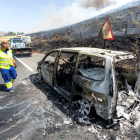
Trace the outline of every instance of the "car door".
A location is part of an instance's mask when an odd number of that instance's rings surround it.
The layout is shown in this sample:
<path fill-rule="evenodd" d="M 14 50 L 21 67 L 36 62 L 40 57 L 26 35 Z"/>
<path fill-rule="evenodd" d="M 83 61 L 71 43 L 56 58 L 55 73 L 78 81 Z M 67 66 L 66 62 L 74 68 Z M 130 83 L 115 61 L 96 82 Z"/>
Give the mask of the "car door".
<path fill-rule="evenodd" d="M 54 68 L 56 60 L 56 58 L 58 55 L 59 51 L 54 51 L 52 52 L 51 52 L 45 56 L 44 60 L 43 58 L 43 63 L 41 67 L 41 72 L 44 80 L 48 85 L 53 86 L 53 80 Z"/>
<path fill-rule="evenodd" d="M 74 87 L 74 93 L 82 96 L 92 103 L 94 106 L 97 114 L 103 118 L 107 120 L 108 119 L 113 118 L 113 113 L 115 109 L 116 101 L 116 93 L 117 95 L 115 84 L 114 70 L 112 66 L 112 60 L 109 56 L 95 55 L 89 54 L 91 55 L 85 54 L 80 54 L 78 61 L 78 64 L 76 69 L 76 73 L 73 77 Z M 100 111 L 103 110 L 105 111 Z"/>
<path fill-rule="evenodd" d="M 88 55 L 80 55 L 77 69 L 77 73 L 78 74 L 74 75 L 73 79 L 75 86 L 75 91 L 80 93 L 81 94 L 90 101 L 95 101 L 96 103 L 96 99 L 94 100 L 97 92 L 98 94 L 98 95 L 97 101 L 98 99 L 100 100 L 100 97 L 103 97 L 110 92 L 107 90 L 110 89 L 106 86 L 109 86 L 109 80 L 107 81 L 105 81 L 105 60 L 102 58 L 96 56 Z M 101 103 L 99 104 L 103 104 L 107 105 L 106 98 L 104 99 L 106 100 L 98 101 Z"/>
<path fill-rule="evenodd" d="M 73 75 L 75 72 L 75 66 L 77 61 L 77 57 L 78 53 L 77 52 L 65 51 L 61 51 L 61 53 L 59 57 L 58 58 L 56 65 L 56 83 L 54 85 L 54 89 L 58 92 L 63 96 L 68 97 L 70 100 L 72 91 L 73 84 L 73 80 L 72 82 Z"/>

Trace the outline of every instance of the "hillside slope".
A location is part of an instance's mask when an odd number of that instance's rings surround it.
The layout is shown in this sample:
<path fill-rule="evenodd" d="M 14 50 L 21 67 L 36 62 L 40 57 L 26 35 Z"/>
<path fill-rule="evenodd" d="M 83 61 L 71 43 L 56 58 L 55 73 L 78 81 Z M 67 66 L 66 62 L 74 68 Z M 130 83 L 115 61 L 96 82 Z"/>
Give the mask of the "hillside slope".
<path fill-rule="evenodd" d="M 112 41 L 107 41 L 107 48 L 111 49 L 124 50 L 132 51 L 134 49 L 132 49 L 136 44 L 136 40 L 137 42 L 138 40 L 137 45 L 139 45 L 140 39 L 139 35 L 140 33 L 140 1 L 135 1 L 133 2 L 128 4 L 117 9 L 113 10 L 101 15 L 82 22 L 65 27 L 48 31 L 39 32 L 31 34 L 33 42 L 32 46 L 41 48 L 48 51 L 49 50 L 60 47 L 82 46 L 98 47 L 102 48 L 103 46 L 103 41 L 96 38 L 102 26 L 105 21 L 106 17 L 109 17 L 112 27 L 113 33 L 115 37 L 116 38 Z M 127 33 L 125 36 L 126 24 L 127 26 Z"/>
<path fill-rule="evenodd" d="M 17 36 L 2 36 L 4 37 L 0 37 L 0 43 L 3 42 L 9 43 L 10 39 L 11 38 L 15 38 Z"/>
<path fill-rule="evenodd" d="M 87 34 L 88 35 L 97 35 L 103 24 L 107 16 L 108 18 L 109 16 L 112 25 L 113 33 L 120 32 L 124 32 L 125 25 L 128 24 L 128 34 L 133 33 L 140 33 L 140 1 L 135 1 L 133 2 L 121 7 L 98 16 L 85 21 L 81 22 L 68 26 L 61 28 L 56 29 L 48 31 L 44 31 L 31 34 L 29 35 L 33 36 L 37 35 L 38 36 L 46 35 L 51 37 L 52 36 L 55 34 L 60 34 L 67 33 L 67 31 L 71 31 L 73 34 L 73 36 L 79 35 L 79 31 L 85 38 Z"/>
<path fill-rule="evenodd" d="M 7 33 L 6 32 L 0 31 L 0 36 L 5 36 L 3 35 Z"/>

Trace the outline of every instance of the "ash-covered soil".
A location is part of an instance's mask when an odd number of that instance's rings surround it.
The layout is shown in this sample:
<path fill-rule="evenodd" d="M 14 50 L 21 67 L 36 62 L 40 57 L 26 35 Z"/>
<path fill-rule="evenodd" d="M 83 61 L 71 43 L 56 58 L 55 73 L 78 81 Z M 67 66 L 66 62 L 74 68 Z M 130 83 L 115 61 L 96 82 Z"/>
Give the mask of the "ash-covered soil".
<path fill-rule="evenodd" d="M 99 139 L 101 140 L 106 139 L 111 140 L 127 139 L 134 140 L 134 139 L 138 140 L 140 136 L 140 129 L 139 125 L 130 123 L 126 121 L 123 121 L 120 123 L 110 125 L 109 123 L 95 115 L 90 115 L 89 118 L 86 118 L 85 123 L 79 122 L 79 118 L 82 118 L 78 111 L 76 107 L 71 103 L 67 101 L 47 85 L 43 81 L 39 82 L 33 82 L 35 75 L 31 75 L 30 78 L 26 78 L 20 83 L 16 89 L 15 93 L 10 94 L 0 99 L 1 104 L 0 113 L 0 139 L 21 140 L 44 140 L 48 139 L 55 140 L 64 140 L 68 139 L 81 140 L 88 140 Z"/>

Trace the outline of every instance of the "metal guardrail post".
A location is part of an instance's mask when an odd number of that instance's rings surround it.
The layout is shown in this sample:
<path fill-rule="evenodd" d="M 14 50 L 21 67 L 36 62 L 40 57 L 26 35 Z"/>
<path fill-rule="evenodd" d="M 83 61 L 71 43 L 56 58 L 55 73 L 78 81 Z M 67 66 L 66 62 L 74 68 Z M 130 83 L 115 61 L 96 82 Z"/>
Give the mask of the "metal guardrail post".
<path fill-rule="evenodd" d="M 125 34 L 127 34 L 127 32 L 128 24 L 126 24 Z"/>

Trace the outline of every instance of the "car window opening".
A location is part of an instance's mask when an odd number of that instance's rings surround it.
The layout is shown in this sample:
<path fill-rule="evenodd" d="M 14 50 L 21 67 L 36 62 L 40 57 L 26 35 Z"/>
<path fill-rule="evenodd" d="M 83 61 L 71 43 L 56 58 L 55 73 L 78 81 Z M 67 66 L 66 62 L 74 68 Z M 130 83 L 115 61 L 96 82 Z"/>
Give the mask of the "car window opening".
<path fill-rule="evenodd" d="M 94 56 L 82 55 L 81 55 L 79 59 L 78 70 L 78 75 L 84 76 L 86 78 L 93 80 L 104 80 L 105 72 L 105 63 L 104 59 Z"/>
<path fill-rule="evenodd" d="M 46 64 L 48 66 L 53 67 L 56 59 L 56 57 L 58 54 L 58 52 L 53 52 L 47 56 L 44 62 L 44 64 Z"/>
<path fill-rule="evenodd" d="M 127 80 L 128 84 L 131 85 L 133 90 L 134 90 L 134 87 L 137 80 L 137 67 L 133 59 L 124 59 L 126 60 L 122 60 L 118 62 L 117 62 L 114 64 L 115 68 L 115 73 L 117 81 L 118 87 L 119 88 L 118 91 L 125 90 L 126 85 L 125 81 Z"/>
<path fill-rule="evenodd" d="M 77 54 L 71 53 L 61 53 L 61 55 L 58 61 L 57 68 L 56 81 L 57 79 L 57 85 L 65 90 L 69 92 L 71 92 L 72 86 L 72 77 L 74 72 L 77 56 Z"/>

